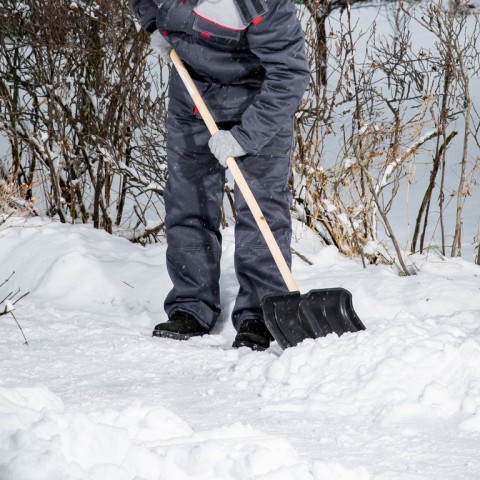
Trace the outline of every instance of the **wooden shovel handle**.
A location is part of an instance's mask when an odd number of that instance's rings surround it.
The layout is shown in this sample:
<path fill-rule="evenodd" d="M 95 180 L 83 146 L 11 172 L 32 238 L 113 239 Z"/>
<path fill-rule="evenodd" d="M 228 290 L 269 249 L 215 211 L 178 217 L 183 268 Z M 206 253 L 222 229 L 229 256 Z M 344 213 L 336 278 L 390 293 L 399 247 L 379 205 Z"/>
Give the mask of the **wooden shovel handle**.
<path fill-rule="evenodd" d="M 229 157 L 226 162 L 228 167 L 248 206 L 264 238 L 278 268 L 290 292 L 295 292 L 299 290 L 290 270 L 266 220 L 242 173 L 233 157 Z M 175 50 L 171 49 L 170 57 L 189 93 L 204 121 L 212 136 L 219 130 L 215 122 L 192 79 Z"/>

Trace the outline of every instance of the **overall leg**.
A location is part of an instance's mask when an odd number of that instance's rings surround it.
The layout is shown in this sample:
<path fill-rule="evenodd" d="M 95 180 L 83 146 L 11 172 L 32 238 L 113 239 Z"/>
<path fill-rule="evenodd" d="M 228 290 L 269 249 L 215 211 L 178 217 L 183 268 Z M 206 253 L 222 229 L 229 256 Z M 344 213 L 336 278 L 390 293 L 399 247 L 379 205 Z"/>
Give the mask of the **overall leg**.
<path fill-rule="evenodd" d="M 194 316 L 198 323 L 208 331 L 212 328 L 220 312 L 219 285 L 221 248 L 220 224 L 225 175 L 224 170 L 210 152 L 208 146 L 209 132 L 201 119 L 178 116 L 169 111 L 167 151 L 169 176 L 164 196 L 166 215 L 167 249 L 167 269 L 173 285 L 165 300 L 165 310 L 169 318 L 176 312 L 185 312 Z"/>
<path fill-rule="evenodd" d="M 240 287 L 232 316 L 233 324 L 238 331 L 247 320 L 254 319 L 264 319 L 261 307 L 262 300 L 265 295 L 281 293 L 286 291 L 286 286 L 262 235 L 241 193 L 235 188 L 235 204 L 238 216 L 235 232 L 235 268 Z M 288 180 L 290 169 L 290 153 L 286 155 L 267 155 L 247 156 L 242 158 L 239 164 L 256 199 L 288 264 L 291 265 L 291 219 L 290 215 L 291 195 L 288 186 Z"/>

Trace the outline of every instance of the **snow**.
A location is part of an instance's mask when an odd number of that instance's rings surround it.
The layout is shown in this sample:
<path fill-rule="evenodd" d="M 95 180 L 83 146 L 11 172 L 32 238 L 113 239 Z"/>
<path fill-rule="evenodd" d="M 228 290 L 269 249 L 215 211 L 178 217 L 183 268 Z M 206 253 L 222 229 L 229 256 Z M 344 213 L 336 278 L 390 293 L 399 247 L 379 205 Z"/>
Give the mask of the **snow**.
<path fill-rule="evenodd" d="M 153 326 L 164 319 L 163 301 L 170 286 L 165 267 L 165 244 L 143 247 L 84 225 L 64 225 L 43 219 L 11 220 L 0 230 L 0 281 L 15 273 L 0 290 L 0 300 L 16 289 L 31 293 L 15 305 L 15 315 L 27 338 L 27 346 L 11 314 L 0 316 L 0 479 L 5 480 L 128 480 L 173 479 L 350 480 L 479 479 L 480 471 L 480 267 L 459 258 L 445 260 L 433 254 L 411 258 L 418 275 L 401 278 L 390 265 L 363 265 L 340 255 L 334 247 L 324 247 L 313 234 L 295 222 L 293 247 L 314 264 L 310 265 L 295 255 L 293 273 L 302 291 L 339 285 L 352 291 L 355 309 L 368 329 L 363 332 L 303 341 L 302 345 L 282 351 L 275 342 L 266 353 L 230 348 L 235 333 L 229 319 L 237 288 L 233 267 L 233 229 L 225 228 L 222 282 L 223 316 L 210 335 L 184 342 L 150 337 Z"/>

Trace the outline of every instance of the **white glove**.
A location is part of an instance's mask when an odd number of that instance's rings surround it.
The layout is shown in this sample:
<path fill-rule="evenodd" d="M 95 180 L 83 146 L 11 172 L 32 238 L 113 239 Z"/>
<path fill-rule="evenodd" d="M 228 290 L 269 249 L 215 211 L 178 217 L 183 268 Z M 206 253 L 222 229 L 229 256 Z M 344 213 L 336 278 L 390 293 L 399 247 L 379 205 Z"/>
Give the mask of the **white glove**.
<path fill-rule="evenodd" d="M 210 150 L 224 168 L 228 168 L 226 163 L 227 157 L 239 157 L 247 154 L 247 153 L 229 131 L 225 130 L 220 130 L 211 137 L 208 143 Z"/>
<path fill-rule="evenodd" d="M 171 46 L 165 39 L 162 35 L 159 30 L 155 30 L 150 36 L 150 46 L 153 51 L 158 54 L 161 59 L 166 63 L 170 62 L 170 58 L 169 54 L 172 48 Z"/>

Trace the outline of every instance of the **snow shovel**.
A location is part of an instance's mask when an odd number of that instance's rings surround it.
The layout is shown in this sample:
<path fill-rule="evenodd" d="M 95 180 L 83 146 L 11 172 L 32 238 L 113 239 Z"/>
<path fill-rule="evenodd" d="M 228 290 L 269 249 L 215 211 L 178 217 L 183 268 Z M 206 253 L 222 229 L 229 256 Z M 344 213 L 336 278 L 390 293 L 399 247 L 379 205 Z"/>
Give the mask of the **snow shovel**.
<path fill-rule="evenodd" d="M 351 293 L 347 289 L 337 288 L 312 290 L 306 294 L 301 294 L 284 257 L 270 229 L 262 212 L 234 158 L 230 157 L 226 162 L 229 169 L 249 208 L 265 240 L 289 292 L 284 294 L 266 296 L 262 302 L 265 324 L 276 341 L 283 349 L 294 346 L 308 338 L 315 338 L 325 336 L 331 333 L 335 333 L 339 336 L 346 332 L 355 332 L 366 329 L 353 309 Z M 182 80 L 205 123 L 211 135 L 218 133 L 218 128 L 199 92 L 177 53 L 172 48 L 170 56 Z"/>

